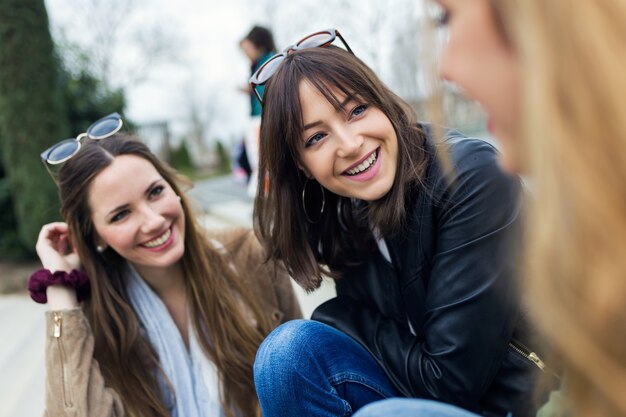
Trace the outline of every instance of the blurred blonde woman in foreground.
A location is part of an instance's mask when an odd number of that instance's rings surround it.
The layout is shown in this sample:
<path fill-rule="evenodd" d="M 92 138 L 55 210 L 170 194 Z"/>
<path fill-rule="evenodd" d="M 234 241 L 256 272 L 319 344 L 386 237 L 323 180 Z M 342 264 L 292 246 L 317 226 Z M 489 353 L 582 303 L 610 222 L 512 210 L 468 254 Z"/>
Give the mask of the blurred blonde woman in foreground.
<path fill-rule="evenodd" d="M 449 31 L 440 64 L 440 76 L 455 83 L 481 104 L 489 115 L 489 129 L 502 143 L 502 166 L 510 171 L 527 173 L 532 179 L 534 206 L 526 224 L 527 231 L 523 281 L 529 305 L 543 336 L 551 345 L 564 370 L 561 389 L 539 413 L 543 416 L 626 416 L 626 119 L 623 114 L 626 107 L 626 0 L 599 0 L 588 2 L 557 0 L 439 0 L 442 12 L 440 21 Z M 440 403 L 398 400 L 378 403 L 358 413 L 358 417 L 391 415 L 472 415 Z"/>

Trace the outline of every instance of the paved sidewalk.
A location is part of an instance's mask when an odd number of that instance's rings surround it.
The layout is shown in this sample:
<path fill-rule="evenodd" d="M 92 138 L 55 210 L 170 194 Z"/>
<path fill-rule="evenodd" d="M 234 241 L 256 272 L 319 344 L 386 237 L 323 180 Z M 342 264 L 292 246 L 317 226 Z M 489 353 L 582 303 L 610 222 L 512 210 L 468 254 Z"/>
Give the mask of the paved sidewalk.
<path fill-rule="evenodd" d="M 44 375 L 45 371 L 44 356 L 45 331 L 44 324 L 44 313 L 47 307 L 34 303 L 27 295 L 0 296 L 0 335 L 2 342 L 0 342 L 0 417 L 21 417 L 42 416 L 44 400 Z"/>

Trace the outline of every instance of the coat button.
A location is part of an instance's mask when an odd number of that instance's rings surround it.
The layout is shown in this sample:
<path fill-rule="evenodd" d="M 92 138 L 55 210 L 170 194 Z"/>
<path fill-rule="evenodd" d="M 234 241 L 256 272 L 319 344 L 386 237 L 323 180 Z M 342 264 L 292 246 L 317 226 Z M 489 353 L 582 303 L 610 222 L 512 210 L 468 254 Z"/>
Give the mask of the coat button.
<path fill-rule="evenodd" d="M 280 320 L 282 316 L 282 313 L 279 311 L 274 311 L 271 315 L 272 321 L 274 321 L 275 322 Z"/>

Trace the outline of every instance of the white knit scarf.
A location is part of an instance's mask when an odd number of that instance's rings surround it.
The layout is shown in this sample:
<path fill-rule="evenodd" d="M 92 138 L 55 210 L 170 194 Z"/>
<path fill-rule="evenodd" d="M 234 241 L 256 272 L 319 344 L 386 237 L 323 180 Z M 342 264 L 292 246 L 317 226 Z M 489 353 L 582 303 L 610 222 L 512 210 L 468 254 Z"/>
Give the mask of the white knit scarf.
<path fill-rule="evenodd" d="M 182 337 L 177 327 L 163 302 L 154 291 L 150 288 L 133 267 L 129 265 L 127 289 L 132 305 L 136 312 L 150 342 L 158 356 L 159 362 L 173 389 L 173 394 L 165 381 L 160 381 L 163 400 L 170 410 L 172 417 L 215 417 L 223 415 L 219 401 L 215 401 L 217 393 L 209 391 L 205 382 L 206 373 L 215 369 L 207 365 L 208 360 L 201 349 L 193 348 L 188 352 Z M 190 326 L 190 339 L 196 337 L 191 326 Z M 197 340 L 192 340 L 189 345 L 197 344 Z M 211 387 L 216 390 L 217 386 Z"/>

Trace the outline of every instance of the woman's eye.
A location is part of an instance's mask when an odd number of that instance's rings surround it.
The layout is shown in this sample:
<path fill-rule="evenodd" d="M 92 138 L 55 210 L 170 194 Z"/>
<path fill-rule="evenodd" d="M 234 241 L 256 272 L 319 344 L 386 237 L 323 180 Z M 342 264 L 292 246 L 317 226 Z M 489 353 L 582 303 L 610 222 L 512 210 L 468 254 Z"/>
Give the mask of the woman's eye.
<path fill-rule="evenodd" d="M 322 133 L 316 133 L 316 134 L 309 138 L 305 143 L 305 148 L 308 147 L 309 147 L 315 144 L 324 138 L 326 135 Z"/>
<path fill-rule="evenodd" d="M 351 115 L 352 118 L 359 116 L 364 113 L 368 106 L 364 104 L 362 104 L 357 106 L 352 110 Z"/>
<path fill-rule="evenodd" d="M 442 9 L 436 19 L 436 24 L 438 27 L 442 27 L 447 25 L 449 21 L 450 17 L 450 13 L 447 9 Z"/>
<path fill-rule="evenodd" d="M 111 223 L 115 223 L 120 221 L 126 217 L 129 212 L 128 210 L 124 210 L 115 214 L 110 220 Z"/>
<path fill-rule="evenodd" d="M 447 25 L 449 21 L 451 14 L 449 10 L 441 4 L 435 2 L 431 10 L 432 14 L 431 14 L 433 22 L 435 27 L 443 27 Z"/>
<path fill-rule="evenodd" d="M 164 186 L 160 185 L 156 186 L 150 191 L 150 197 L 154 197 L 158 196 L 162 194 L 165 188 Z"/>

